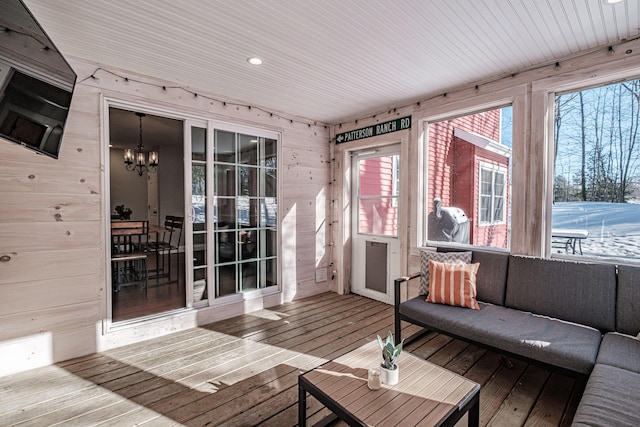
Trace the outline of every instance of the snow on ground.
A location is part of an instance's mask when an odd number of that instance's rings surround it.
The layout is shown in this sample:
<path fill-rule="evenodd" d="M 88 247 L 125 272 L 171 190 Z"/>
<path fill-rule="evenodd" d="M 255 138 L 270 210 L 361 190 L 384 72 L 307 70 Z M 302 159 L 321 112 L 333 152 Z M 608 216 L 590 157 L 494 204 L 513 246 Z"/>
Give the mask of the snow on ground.
<path fill-rule="evenodd" d="M 583 255 L 588 256 L 605 257 L 611 259 L 620 259 L 640 261 L 640 204 L 634 203 L 577 202 L 556 202 L 552 209 L 552 228 L 588 230 L 589 234 L 587 238 L 582 241 L 582 247 Z"/>

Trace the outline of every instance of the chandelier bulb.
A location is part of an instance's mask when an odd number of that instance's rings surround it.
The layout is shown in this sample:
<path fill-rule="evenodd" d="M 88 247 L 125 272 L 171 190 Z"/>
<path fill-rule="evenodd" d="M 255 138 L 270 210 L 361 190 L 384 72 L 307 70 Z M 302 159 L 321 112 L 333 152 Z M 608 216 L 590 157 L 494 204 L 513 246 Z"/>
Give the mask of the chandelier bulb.
<path fill-rule="evenodd" d="M 129 149 L 124 149 L 124 158 L 125 168 L 129 171 L 136 171 L 140 177 L 145 171 L 150 172 L 155 172 L 158 166 L 159 156 L 157 151 L 150 151 L 148 154 L 148 164 L 147 161 L 147 154 L 144 150 L 142 135 L 142 118 L 146 116 L 146 114 L 139 112 L 134 112 L 139 118 L 139 142 L 137 150 Z"/>

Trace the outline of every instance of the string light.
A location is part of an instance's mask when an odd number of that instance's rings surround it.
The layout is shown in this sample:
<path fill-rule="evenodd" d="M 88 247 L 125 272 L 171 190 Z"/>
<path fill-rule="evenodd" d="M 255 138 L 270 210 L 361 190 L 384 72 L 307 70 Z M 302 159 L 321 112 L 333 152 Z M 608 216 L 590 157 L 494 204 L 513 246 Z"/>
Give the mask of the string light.
<path fill-rule="evenodd" d="M 555 71 L 561 70 L 561 66 L 560 62 L 555 62 L 550 64 L 546 63 L 509 74 L 497 77 L 483 82 L 474 86 L 474 90 L 478 92 L 482 86 L 497 82 L 506 78 L 507 77 L 516 78 L 520 73 L 540 70 L 552 66 Z M 421 100 L 416 102 L 416 106 L 420 106 L 422 102 L 427 102 L 441 97 L 446 99 L 450 93 L 445 92 Z M 575 60 L 593 54 L 593 51 L 587 51 L 564 59 L 567 60 Z M 640 39 L 640 35 L 621 41 L 618 46 L 635 41 Z M 612 55 L 616 52 L 614 46 L 607 46 L 606 51 L 607 55 Z M 375 119 L 380 112 L 364 117 L 359 117 L 359 120 L 371 119 Z M 470 89 L 470 87 L 464 87 L 452 92 L 453 93 L 460 93 L 466 90 Z M 342 124 L 352 123 L 357 124 L 357 120 L 355 120 L 339 123 L 339 127 L 342 127 Z M 414 104 L 407 104 L 396 107 L 399 108 L 405 108 Z M 629 54 L 633 53 L 632 49 L 627 49 L 624 53 Z M 391 115 L 391 110 L 388 110 L 386 114 Z M 397 108 L 393 108 L 393 112 L 395 112 Z"/>
<path fill-rule="evenodd" d="M 41 50 L 44 51 L 48 52 L 50 50 L 56 50 L 51 47 L 45 44 L 40 40 L 34 36 L 34 35 L 17 30 L 6 27 L 0 27 L 2 30 L 1 31 L 8 35 L 14 34 L 18 34 L 32 39 L 37 43 L 41 45 Z"/>
<path fill-rule="evenodd" d="M 89 79 L 100 80 L 95 74 L 99 72 L 104 72 L 120 78 L 127 82 L 132 81 L 137 83 L 162 88 L 164 92 L 168 89 L 175 89 L 184 91 L 191 94 L 196 98 L 202 98 L 220 103 L 225 107 L 229 104 L 238 107 L 245 107 L 249 110 L 255 109 L 269 114 L 269 116 L 287 120 L 292 124 L 295 123 L 305 124 L 311 126 L 310 121 L 294 120 L 287 116 L 272 112 L 260 107 L 257 107 L 246 104 L 225 101 L 212 97 L 199 94 L 181 86 L 170 86 L 160 85 L 140 80 L 132 79 L 118 74 L 102 67 L 98 67 L 92 74 L 81 80 L 77 83 L 81 83 Z M 561 69 L 560 61 L 559 62 L 547 63 L 532 67 L 516 72 L 497 77 L 483 82 L 479 84 L 474 85 L 474 89 L 477 93 L 482 86 L 500 81 L 507 77 L 516 78 L 520 73 L 539 70 L 550 66 L 557 71 Z M 380 112 L 348 121 L 333 124 L 341 128 L 343 124 L 353 123 L 357 124 L 359 120 L 365 120 L 371 118 L 376 119 Z M 450 93 L 444 92 L 415 102 L 415 106 L 420 106 L 422 102 L 426 102 L 439 98 L 437 97 L 447 98 Z M 414 105 L 410 103 L 387 110 L 386 113 L 390 115 L 400 109 Z M 566 58 L 566 60 L 574 60 L 594 53 L 590 51 Z M 640 39 L 640 35 L 623 41 L 617 46 Z M 610 55 L 615 53 L 614 45 L 606 47 L 606 53 Z M 460 93 L 470 88 L 464 87 L 452 92 L 453 93 Z M 6 27 L 2 30 L 8 33 L 14 31 Z M 624 52 L 630 55 L 633 50 L 629 49 Z M 328 128 L 327 124 L 322 124 L 326 130 Z M 313 126 L 317 126 L 317 122 L 313 122 Z"/>
<path fill-rule="evenodd" d="M 202 98 L 219 103 L 226 108 L 229 105 L 239 107 L 245 107 L 249 111 L 257 110 L 270 115 L 268 116 L 287 120 L 292 124 L 297 123 L 306 125 L 310 128 L 313 126 L 318 126 L 318 121 L 313 121 L 295 120 L 289 117 L 258 107 L 246 104 L 231 102 L 205 95 L 200 94 L 185 87 L 179 86 L 168 86 L 149 82 L 128 77 L 114 72 L 102 67 L 98 67 L 88 76 L 78 81 L 78 83 L 82 83 L 90 79 L 97 81 L 100 79 L 95 75 L 101 72 L 106 73 L 123 80 L 126 82 L 131 82 L 159 88 L 166 92 L 170 89 L 179 90 L 190 94 L 194 96 L 194 98 Z M 327 129 L 328 128 L 327 124 L 321 123 L 320 125 Z"/>

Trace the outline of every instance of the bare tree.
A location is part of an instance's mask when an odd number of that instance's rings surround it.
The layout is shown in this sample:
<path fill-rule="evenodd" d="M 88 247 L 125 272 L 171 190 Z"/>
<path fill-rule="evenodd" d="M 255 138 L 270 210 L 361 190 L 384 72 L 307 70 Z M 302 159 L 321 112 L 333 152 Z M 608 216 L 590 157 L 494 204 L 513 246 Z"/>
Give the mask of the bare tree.
<path fill-rule="evenodd" d="M 585 118 L 584 99 L 583 92 L 579 92 L 580 110 L 580 114 L 581 124 L 580 128 L 581 136 L 581 194 L 581 200 L 585 201 L 587 200 L 586 183 L 586 139 Z"/>
<path fill-rule="evenodd" d="M 578 95 L 577 93 L 572 93 L 564 95 L 557 96 L 555 102 L 555 112 L 554 135 L 554 169 L 555 171 L 559 145 L 558 141 L 563 121 L 563 117 L 570 115 L 575 109 L 574 102 Z"/>
<path fill-rule="evenodd" d="M 629 109 L 630 113 L 629 122 L 629 126 L 624 136 L 620 138 L 620 172 L 621 170 L 619 192 L 618 197 L 620 201 L 624 201 L 629 191 L 629 186 L 631 182 L 631 173 L 637 172 L 638 156 L 635 150 L 637 143 L 639 121 L 640 93 L 640 80 L 634 80 L 621 85 L 630 92 L 632 96 Z"/>
<path fill-rule="evenodd" d="M 640 158 L 640 147 L 638 143 L 640 124 L 640 79 L 558 96 L 555 107 L 556 119 L 554 132 L 556 141 L 554 157 L 554 176 L 558 176 L 558 170 L 565 171 L 566 166 L 579 161 L 580 167 L 575 181 L 573 177 L 564 175 L 565 180 L 555 180 L 555 185 L 564 186 L 565 190 L 554 191 L 554 196 L 569 199 L 567 190 L 569 182 L 575 182 L 578 200 L 593 201 L 626 202 L 638 177 Z"/>

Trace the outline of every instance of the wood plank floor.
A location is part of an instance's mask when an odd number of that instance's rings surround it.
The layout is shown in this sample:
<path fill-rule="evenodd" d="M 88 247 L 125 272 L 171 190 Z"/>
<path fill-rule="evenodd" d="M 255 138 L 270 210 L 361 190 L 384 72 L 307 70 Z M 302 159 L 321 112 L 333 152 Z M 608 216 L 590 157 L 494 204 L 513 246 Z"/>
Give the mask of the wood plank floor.
<path fill-rule="evenodd" d="M 165 426 L 293 426 L 297 424 L 297 375 L 358 347 L 393 328 L 393 307 L 358 296 L 328 293 L 198 328 L 6 377 L 0 378 L 0 426 L 43 426 L 130 426 L 134 425 Z M 405 349 L 481 384 L 481 424 L 495 426 L 564 426 L 570 424 L 584 386 L 573 380 L 435 333 L 429 333 Z M 321 420 L 328 412 L 318 401 L 308 398 L 308 425 Z M 404 334 L 415 332 L 416 326 L 406 326 Z M 466 425 L 466 417 L 458 424 Z"/>
<path fill-rule="evenodd" d="M 112 298 L 112 309 L 113 321 L 117 322 L 169 311 L 185 307 L 184 253 L 179 255 L 173 254 L 170 258 L 165 260 L 165 267 L 172 265 L 171 278 L 149 278 L 147 293 L 141 286 L 122 286 L 119 292 L 114 292 Z M 152 254 L 148 260 L 149 264 L 148 268 L 152 271 L 156 268 L 156 258 Z"/>

